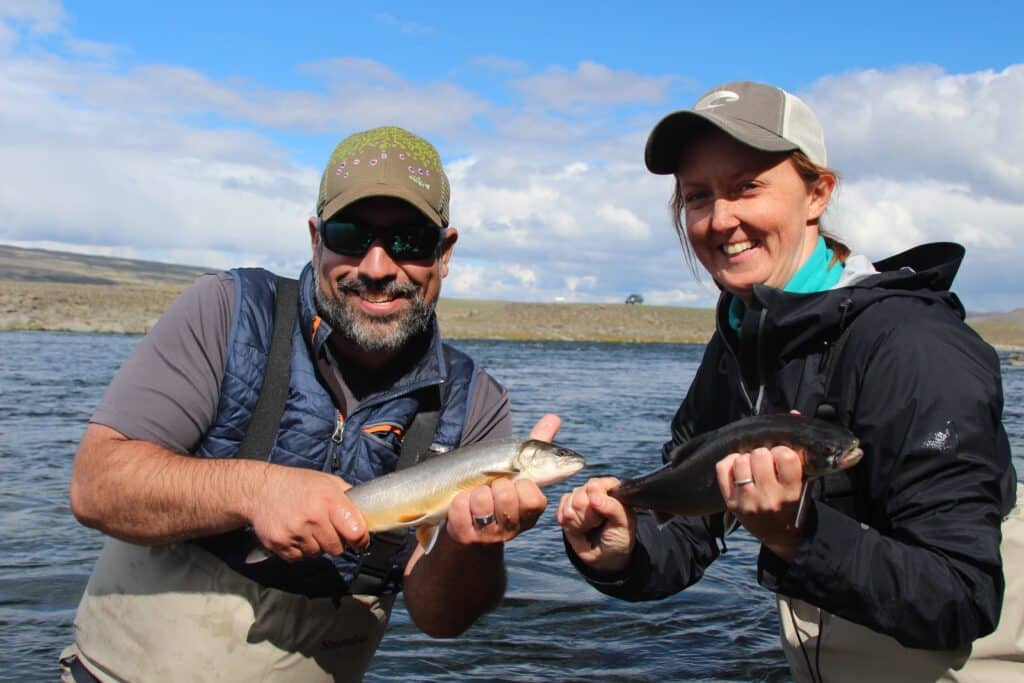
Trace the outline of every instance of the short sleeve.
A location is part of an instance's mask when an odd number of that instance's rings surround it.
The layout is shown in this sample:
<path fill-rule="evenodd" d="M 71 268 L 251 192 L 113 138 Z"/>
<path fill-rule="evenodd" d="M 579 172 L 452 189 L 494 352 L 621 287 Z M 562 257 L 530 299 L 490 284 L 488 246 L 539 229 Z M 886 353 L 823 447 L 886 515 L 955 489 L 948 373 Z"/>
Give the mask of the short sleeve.
<path fill-rule="evenodd" d="M 202 275 L 172 303 L 154 327 L 131 352 L 114 377 L 90 421 L 113 428 L 131 439 L 149 441 L 179 453 L 190 453 L 196 449 L 202 436 L 212 424 L 216 414 L 234 303 L 234 280 L 228 273 Z"/>

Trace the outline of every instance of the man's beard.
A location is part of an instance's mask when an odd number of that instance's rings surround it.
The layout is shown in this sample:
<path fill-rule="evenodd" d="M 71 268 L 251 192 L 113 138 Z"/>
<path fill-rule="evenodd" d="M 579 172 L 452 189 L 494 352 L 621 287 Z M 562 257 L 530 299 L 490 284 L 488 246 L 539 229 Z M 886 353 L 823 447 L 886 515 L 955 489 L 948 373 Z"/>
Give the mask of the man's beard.
<path fill-rule="evenodd" d="M 341 298 L 335 300 L 323 291 L 319 269 L 314 271 L 314 298 L 320 316 L 329 324 L 333 331 L 367 352 L 392 353 L 401 350 L 409 341 L 429 328 L 436 302 L 426 302 L 419 287 L 412 283 L 400 283 L 394 280 L 383 282 L 360 278 L 343 280 L 335 284 Z M 345 297 L 346 292 L 356 295 L 383 294 L 393 298 L 401 296 L 408 298 L 409 306 L 392 314 L 384 316 L 372 316 L 360 310 L 352 297 Z"/>

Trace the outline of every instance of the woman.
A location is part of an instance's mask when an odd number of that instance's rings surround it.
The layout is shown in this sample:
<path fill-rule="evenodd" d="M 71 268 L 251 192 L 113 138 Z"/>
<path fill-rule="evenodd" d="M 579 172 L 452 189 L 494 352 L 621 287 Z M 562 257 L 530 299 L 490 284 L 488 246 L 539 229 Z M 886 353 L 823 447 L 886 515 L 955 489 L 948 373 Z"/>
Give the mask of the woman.
<path fill-rule="evenodd" d="M 646 165 L 655 174 L 675 174 L 674 222 L 692 268 L 696 258 L 722 291 L 717 311 L 717 327 L 694 380 L 674 418 L 663 455 L 694 436 L 749 415 L 797 411 L 840 421 L 861 438 L 864 460 L 846 474 L 827 477 L 811 490 L 801 526 L 794 525 L 802 489 L 800 457 L 789 448 L 771 445 L 724 458 L 716 471 L 729 512 L 762 543 L 757 580 L 778 595 L 784 649 L 796 680 L 931 680 L 975 674 L 990 680 L 1021 675 L 1020 662 L 1000 662 L 1020 632 L 1021 614 L 1005 606 L 998 635 L 974 642 L 997 628 L 1004 592 L 1001 523 L 1015 505 L 1017 482 L 1003 425 L 1000 373 L 996 353 L 962 322 L 964 310 L 949 288 L 964 252 L 957 244 L 927 244 L 873 265 L 824 231 L 820 222 L 836 184 L 836 174 L 827 168 L 823 133 L 813 112 L 799 98 L 772 86 L 746 82 L 723 84 L 703 96 L 692 109 L 671 113 L 653 129 L 646 146 Z M 599 477 L 563 496 L 557 514 L 572 562 L 599 591 L 628 600 L 659 599 L 693 584 L 719 553 L 717 540 L 727 534 L 722 518 L 676 518 L 661 528 L 647 512 L 629 510 L 605 494 L 618 480 Z"/>

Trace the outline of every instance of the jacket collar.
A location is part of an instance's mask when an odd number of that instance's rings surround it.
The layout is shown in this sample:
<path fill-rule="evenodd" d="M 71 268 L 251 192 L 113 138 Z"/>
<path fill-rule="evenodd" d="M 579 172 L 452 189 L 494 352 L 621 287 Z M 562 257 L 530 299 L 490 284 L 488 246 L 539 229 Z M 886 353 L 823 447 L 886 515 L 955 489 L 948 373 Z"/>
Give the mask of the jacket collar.
<path fill-rule="evenodd" d="M 953 243 L 934 243 L 919 246 L 874 263 L 877 273 L 863 278 L 850 285 L 812 294 L 795 294 L 762 285 L 756 285 L 744 316 L 741 340 L 728 327 L 728 308 L 733 295 L 723 292 L 717 308 L 717 331 L 734 350 L 755 345 L 757 359 L 777 358 L 781 361 L 819 347 L 824 343 L 835 339 L 848 324 L 868 306 L 889 297 L 912 297 L 946 305 L 963 317 L 965 311 L 956 295 L 949 291 L 965 252 L 961 245 Z"/>

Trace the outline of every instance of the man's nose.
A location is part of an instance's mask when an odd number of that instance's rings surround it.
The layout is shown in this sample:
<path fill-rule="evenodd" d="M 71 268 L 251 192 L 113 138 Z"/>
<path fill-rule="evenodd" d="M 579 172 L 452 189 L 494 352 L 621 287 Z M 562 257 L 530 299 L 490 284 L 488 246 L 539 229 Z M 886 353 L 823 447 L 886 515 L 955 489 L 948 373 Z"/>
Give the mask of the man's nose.
<path fill-rule="evenodd" d="M 360 273 L 368 278 L 376 280 L 387 279 L 394 277 L 398 270 L 397 264 L 384 247 L 381 239 L 376 238 L 360 261 L 359 268 Z"/>

